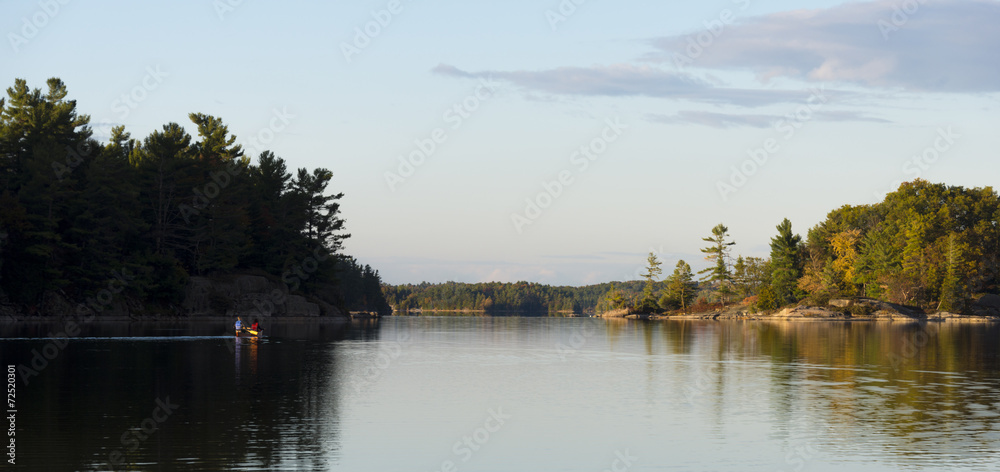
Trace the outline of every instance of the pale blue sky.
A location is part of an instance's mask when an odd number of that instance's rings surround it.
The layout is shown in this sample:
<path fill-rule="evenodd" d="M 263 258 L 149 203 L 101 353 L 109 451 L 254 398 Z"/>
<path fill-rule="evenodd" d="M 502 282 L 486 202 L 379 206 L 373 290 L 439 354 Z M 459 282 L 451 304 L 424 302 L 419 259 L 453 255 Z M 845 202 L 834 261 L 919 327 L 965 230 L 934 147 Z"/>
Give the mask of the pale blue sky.
<path fill-rule="evenodd" d="M 524 280 L 572 285 L 633 278 L 649 250 L 659 252 L 669 269 L 681 258 L 700 268 L 702 239 L 719 221 L 729 226 L 738 254 L 764 256 L 775 225 L 787 216 L 802 235 L 836 206 L 875 202 L 896 183 L 916 177 L 963 186 L 989 186 L 1000 172 L 996 113 L 1000 73 L 1000 4 L 993 1 L 888 1 L 872 2 L 727 0 L 699 2 L 585 1 L 553 28 L 550 21 L 560 1 L 434 2 L 400 1 L 388 24 L 347 60 L 342 46 L 355 42 L 356 28 L 374 30 L 372 12 L 388 9 L 390 1 L 325 2 L 179 1 L 162 4 L 67 1 L 2 3 L 0 26 L 6 40 L 0 51 L 0 78 L 7 87 L 19 76 L 38 88 L 52 75 L 63 79 L 100 136 L 110 124 L 123 124 L 138 138 L 172 120 L 193 131 L 186 113 L 202 112 L 222 117 L 243 143 L 256 134 L 293 167 L 327 167 L 334 171 L 334 190 L 344 192 L 343 211 L 351 234 L 346 251 L 378 269 L 387 282 Z M 572 181 L 527 225 L 513 222 L 561 171 Z M 733 185 L 732 167 L 751 166 L 747 152 L 769 143 L 777 150 L 741 184 L 720 192 L 719 182 Z M 399 158 L 417 151 L 416 141 L 434 138 L 442 142 L 401 182 L 386 173 L 399 173 Z M 584 167 L 573 151 L 590 144 L 603 151 Z M 608 119 L 624 126 L 619 133 L 606 131 Z M 912 161 L 926 151 L 936 162 Z M 492 80 L 496 91 L 479 88 L 484 80 Z M 700 35 L 704 49 L 687 48 Z M 121 95 L 143 98 L 128 106 Z M 476 110 L 452 110 L 463 101 Z M 809 98 L 822 86 L 822 100 Z"/>

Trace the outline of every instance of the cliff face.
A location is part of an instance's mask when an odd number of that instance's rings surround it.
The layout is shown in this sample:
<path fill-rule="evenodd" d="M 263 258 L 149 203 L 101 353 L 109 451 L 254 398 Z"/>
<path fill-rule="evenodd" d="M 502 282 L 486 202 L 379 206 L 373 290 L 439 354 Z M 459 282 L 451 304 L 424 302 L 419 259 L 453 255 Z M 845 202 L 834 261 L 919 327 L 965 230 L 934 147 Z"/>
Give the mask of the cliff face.
<path fill-rule="evenodd" d="M 261 317 L 280 316 L 310 317 L 327 316 L 344 316 L 339 310 L 330 304 L 318 299 L 288 294 L 286 287 L 282 284 L 272 282 L 263 277 L 248 275 L 237 275 L 213 278 L 201 277 L 191 277 L 182 306 L 183 314 L 190 316 L 257 316 Z"/>
<path fill-rule="evenodd" d="M 0 300 L 0 316 L 14 320 L 26 316 L 60 317 L 69 315 L 84 316 L 93 313 L 99 318 L 131 318 L 154 315 L 180 316 L 193 318 L 211 316 L 224 317 L 319 317 L 323 316 L 348 318 L 345 314 L 330 303 L 315 297 L 308 298 L 290 294 L 284 284 L 273 282 L 263 277 L 250 275 L 229 275 L 216 277 L 191 277 L 185 291 L 183 302 L 178 306 L 152 306 L 142 300 L 128 296 L 123 293 L 88 299 L 82 303 L 70 299 L 63 293 L 54 291 L 45 293 L 40 304 L 33 306 L 18 306 Z"/>

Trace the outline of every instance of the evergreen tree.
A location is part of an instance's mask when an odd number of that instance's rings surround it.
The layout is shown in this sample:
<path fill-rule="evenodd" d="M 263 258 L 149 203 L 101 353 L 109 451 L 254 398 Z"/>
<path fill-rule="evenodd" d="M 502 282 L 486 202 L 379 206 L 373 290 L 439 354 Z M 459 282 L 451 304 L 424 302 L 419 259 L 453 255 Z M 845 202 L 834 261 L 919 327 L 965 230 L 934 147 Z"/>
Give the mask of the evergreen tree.
<path fill-rule="evenodd" d="M 298 174 L 292 185 L 294 199 L 298 212 L 302 217 L 298 223 L 303 232 L 313 244 L 326 250 L 330 253 L 336 253 L 341 249 L 344 239 L 349 238 L 350 234 L 341 234 L 345 223 L 339 216 L 340 211 L 338 201 L 343 197 L 343 193 L 326 195 L 325 190 L 334 175 L 329 170 L 321 168 L 315 169 L 311 174 L 306 168 L 298 169 Z"/>
<path fill-rule="evenodd" d="M 698 274 L 705 274 L 701 280 L 717 283 L 717 291 L 724 304 L 728 300 L 728 295 L 732 293 L 731 282 L 732 277 L 729 267 L 729 257 L 730 247 L 737 243 L 728 241 L 728 228 L 721 223 L 712 229 L 712 237 L 703 238 L 704 241 L 712 244 L 700 251 L 706 254 L 706 260 L 713 262 L 712 266 L 698 272 Z"/>
<path fill-rule="evenodd" d="M 776 228 L 779 234 L 770 241 L 772 270 L 771 287 L 779 301 L 783 304 L 797 300 L 800 296 L 797 283 L 802 274 L 801 236 L 793 235 L 790 221 L 786 218 Z"/>
<path fill-rule="evenodd" d="M 292 254 L 309 251 L 306 247 L 293 248 L 290 242 L 297 241 L 299 232 L 295 225 L 294 201 L 297 196 L 290 192 L 292 175 L 288 173 L 285 161 L 269 151 L 263 151 L 258 157 L 258 163 L 248 169 L 250 185 L 248 212 L 249 222 L 249 235 L 252 251 L 247 263 L 252 266 L 260 267 L 270 273 L 277 273 L 283 270 L 288 259 Z"/>
<path fill-rule="evenodd" d="M 660 306 L 665 309 L 669 309 L 673 307 L 678 307 L 686 312 L 695 296 L 697 292 L 698 283 L 694 281 L 694 275 L 689 265 L 684 260 L 679 260 L 673 273 L 667 280 L 666 294 L 660 300 Z"/>
<path fill-rule="evenodd" d="M 963 248 L 961 244 L 957 242 L 957 236 L 953 233 L 948 236 L 946 274 L 942 283 L 940 299 L 937 310 L 957 312 L 963 310 L 966 296 L 962 271 L 963 264 Z"/>
<path fill-rule="evenodd" d="M 646 281 L 640 306 L 643 311 L 648 312 L 654 310 L 657 304 L 655 294 L 655 286 L 662 272 L 661 263 L 654 252 L 649 252 L 647 259 L 647 265 L 645 271 L 642 276 Z"/>
<path fill-rule="evenodd" d="M 770 284 L 770 278 L 769 261 L 758 257 L 745 257 L 739 256 L 733 267 L 733 273 L 732 280 L 734 292 L 741 298 L 745 298 L 756 295 L 763 286 Z"/>
<path fill-rule="evenodd" d="M 246 231 L 248 216 L 247 202 L 248 196 L 246 178 L 248 163 L 244 157 L 241 146 L 235 145 L 236 137 L 228 134 L 228 129 L 219 118 L 192 112 L 189 116 L 198 129 L 199 141 L 192 144 L 191 152 L 195 159 L 195 170 L 200 172 L 200 182 L 191 192 L 197 196 L 199 189 L 204 196 L 197 220 L 197 230 L 194 235 L 195 251 L 195 271 L 201 274 L 211 271 L 230 271 L 240 265 L 240 260 L 249 250 L 250 242 Z"/>
<path fill-rule="evenodd" d="M 79 248 L 66 239 L 64 229 L 69 226 L 70 206 L 78 198 L 78 173 L 73 171 L 79 167 L 96 144 L 90 139 L 89 116 L 77 114 L 75 100 L 66 100 L 67 88 L 61 80 L 53 78 L 47 81 L 48 89 L 44 94 L 40 89 L 31 90 L 24 79 L 16 79 L 14 87 L 7 89 L 8 99 L 0 102 L 0 191 L 4 194 L 0 225 L 8 234 L 3 279 L 7 285 L 7 293 L 17 301 L 35 301 L 47 290 L 60 289 L 72 284 L 66 269 L 77 258 Z"/>

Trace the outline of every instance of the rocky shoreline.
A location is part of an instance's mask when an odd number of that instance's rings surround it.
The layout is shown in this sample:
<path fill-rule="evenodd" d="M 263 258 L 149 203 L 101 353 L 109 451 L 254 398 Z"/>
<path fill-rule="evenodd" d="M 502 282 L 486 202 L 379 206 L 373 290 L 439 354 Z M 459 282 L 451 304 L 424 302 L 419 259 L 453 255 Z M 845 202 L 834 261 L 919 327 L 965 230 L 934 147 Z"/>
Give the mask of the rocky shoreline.
<path fill-rule="evenodd" d="M 597 315 L 597 317 L 606 318 L 653 320 L 790 320 L 813 321 L 887 321 L 910 322 L 1000 322 L 1000 295 L 985 295 L 973 303 L 969 314 L 962 314 L 946 312 L 934 312 L 928 313 L 918 308 L 895 304 L 867 298 L 849 299 L 832 299 L 827 306 L 801 305 L 767 313 L 753 312 L 749 304 L 735 304 L 724 308 L 692 313 L 652 314 L 631 313 L 626 310 L 618 310 Z"/>

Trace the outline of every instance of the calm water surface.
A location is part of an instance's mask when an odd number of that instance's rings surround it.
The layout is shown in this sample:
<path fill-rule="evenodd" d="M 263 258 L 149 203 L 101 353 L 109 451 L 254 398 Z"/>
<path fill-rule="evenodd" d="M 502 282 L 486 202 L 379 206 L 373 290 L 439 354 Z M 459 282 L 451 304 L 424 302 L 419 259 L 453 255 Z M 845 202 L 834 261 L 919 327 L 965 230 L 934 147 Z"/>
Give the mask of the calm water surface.
<path fill-rule="evenodd" d="M 659 470 L 767 471 L 1000 470 L 1000 325 L 785 322 L 630 322 L 567 318 L 406 317 L 349 326 L 317 325 L 272 326 L 267 340 L 236 342 L 223 324 L 92 324 L 57 352 L 35 375 L 17 383 L 17 464 L 30 470 L 171 470 L 518 471 Z M 35 350 L 44 357 L 50 326 L 0 326 L 0 363 L 31 366 Z"/>

